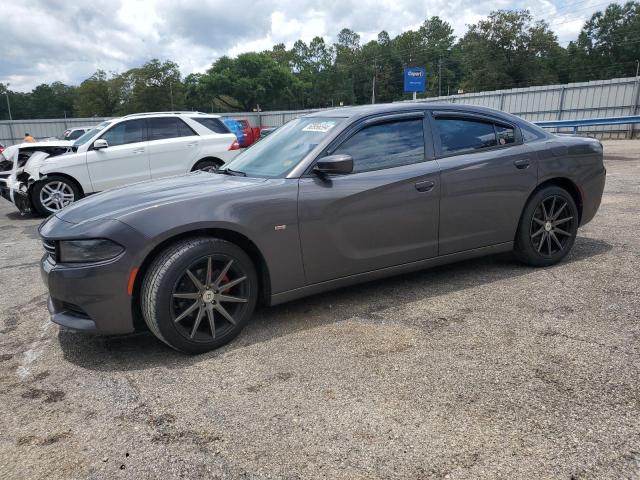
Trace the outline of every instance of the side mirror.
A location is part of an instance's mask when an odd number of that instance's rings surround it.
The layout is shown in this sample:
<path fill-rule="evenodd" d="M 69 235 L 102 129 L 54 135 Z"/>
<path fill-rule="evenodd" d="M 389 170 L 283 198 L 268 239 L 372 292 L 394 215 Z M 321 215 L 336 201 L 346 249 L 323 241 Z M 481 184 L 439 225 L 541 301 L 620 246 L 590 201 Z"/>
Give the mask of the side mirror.
<path fill-rule="evenodd" d="M 107 141 L 104 139 L 97 139 L 93 144 L 93 148 L 96 150 L 98 150 L 106 148 L 109 146 Z"/>
<path fill-rule="evenodd" d="M 350 155 L 342 154 L 338 154 L 334 155 L 329 155 L 318 160 L 314 168 L 314 171 L 325 174 L 345 174 L 352 173 L 353 169 L 353 159 Z"/>

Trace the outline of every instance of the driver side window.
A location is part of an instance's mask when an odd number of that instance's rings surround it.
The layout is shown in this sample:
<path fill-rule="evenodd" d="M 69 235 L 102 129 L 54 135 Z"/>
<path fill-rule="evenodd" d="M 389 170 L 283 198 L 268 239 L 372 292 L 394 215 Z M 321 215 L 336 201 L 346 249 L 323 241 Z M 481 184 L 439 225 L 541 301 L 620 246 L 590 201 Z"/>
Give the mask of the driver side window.
<path fill-rule="evenodd" d="M 146 124 L 144 119 L 136 119 L 123 122 L 116 125 L 103 134 L 101 138 L 106 140 L 109 146 L 115 146 L 141 142 L 145 140 Z"/>
<path fill-rule="evenodd" d="M 413 119 L 377 124 L 364 128 L 348 139 L 332 153 L 337 154 L 347 154 L 352 156 L 354 164 L 353 173 L 391 168 L 425 161 L 425 149 L 422 119 Z"/>

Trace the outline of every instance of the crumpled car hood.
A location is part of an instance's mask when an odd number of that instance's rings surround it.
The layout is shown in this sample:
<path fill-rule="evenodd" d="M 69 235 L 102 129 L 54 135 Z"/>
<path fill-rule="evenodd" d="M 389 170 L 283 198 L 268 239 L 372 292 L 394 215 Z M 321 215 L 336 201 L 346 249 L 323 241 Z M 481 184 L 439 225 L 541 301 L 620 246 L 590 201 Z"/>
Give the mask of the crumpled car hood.
<path fill-rule="evenodd" d="M 111 219 L 126 221 L 126 216 L 146 209 L 154 209 L 170 203 L 183 202 L 195 199 L 199 201 L 210 201 L 214 197 L 230 190 L 254 188 L 267 181 L 262 178 L 252 178 L 202 172 L 194 172 L 189 174 L 142 182 L 109 190 L 89 196 L 66 207 L 55 215 L 60 219 L 73 224 Z"/>

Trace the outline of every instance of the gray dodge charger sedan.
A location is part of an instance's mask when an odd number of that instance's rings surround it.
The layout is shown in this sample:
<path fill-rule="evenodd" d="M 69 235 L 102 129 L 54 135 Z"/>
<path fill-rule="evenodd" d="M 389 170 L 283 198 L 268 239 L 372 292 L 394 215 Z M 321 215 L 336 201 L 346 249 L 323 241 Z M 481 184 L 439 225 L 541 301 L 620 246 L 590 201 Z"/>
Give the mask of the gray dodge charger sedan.
<path fill-rule="evenodd" d="M 68 328 L 105 334 L 122 334 L 146 328 L 173 348 L 188 353 L 204 352 L 231 341 L 247 323 L 258 301 L 272 305 L 335 288 L 474 257 L 513 250 L 520 261 L 533 266 L 552 266 L 571 250 L 578 228 L 593 218 L 599 206 L 605 182 L 602 145 L 595 139 L 552 135 L 515 116 L 484 108 L 460 105 L 411 103 L 353 107 L 314 113 L 289 122 L 215 172 L 199 172 L 106 191 L 74 203 L 44 221 L 39 229 L 46 252 L 41 262 L 42 276 L 50 292 L 49 309 L 53 321 Z"/>

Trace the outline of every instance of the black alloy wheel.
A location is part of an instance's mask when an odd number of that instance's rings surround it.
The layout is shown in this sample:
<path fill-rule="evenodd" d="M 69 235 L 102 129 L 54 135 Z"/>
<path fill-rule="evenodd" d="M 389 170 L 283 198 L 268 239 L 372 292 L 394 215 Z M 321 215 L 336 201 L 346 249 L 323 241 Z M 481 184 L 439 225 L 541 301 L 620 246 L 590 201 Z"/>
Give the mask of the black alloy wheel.
<path fill-rule="evenodd" d="M 570 251 L 575 241 L 579 224 L 579 214 L 573 197 L 564 189 L 555 185 L 551 185 L 534 192 L 523 210 L 515 240 L 514 251 L 518 259 L 527 265 L 542 267 L 552 265 L 562 260 Z"/>
<path fill-rule="evenodd" d="M 240 263 L 230 256 L 216 253 L 197 260 L 188 267 L 178 279 L 173 289 L 172 317 L 180 333 L 190 340 L 197 341 L 210 341 L 224 336 L 237 325 L 237 318 L 241 318 L 248 304 L 248 278 Z"/>
<path fill-rule="evenodd" d="M 140 292 L 140 305 L 145 322 L 155 336 L 176 350 L 193 354 L 202 353 L 224 345 L 238 335 L 253 313 L 258 297 L 258 282 L 255 267 L 246 252 L 236 245 L 223 239 L 206 237 L 196 237 L 181 240 L 169 246 L 154 258 L 144 275 Z"/>
<path fill-rule="evenodd" d="M 530 238 L 533 246 L 538 253 L 542 255 L 550 258 L 567 248 L 571 244 L 575 229 L 574 225 L 577 219 L 567 207 L 569 202 L 561 196 L 557 195 L 552 195 L 543 199 L 535 210 L 531 220 L 530 231 Z"/>

